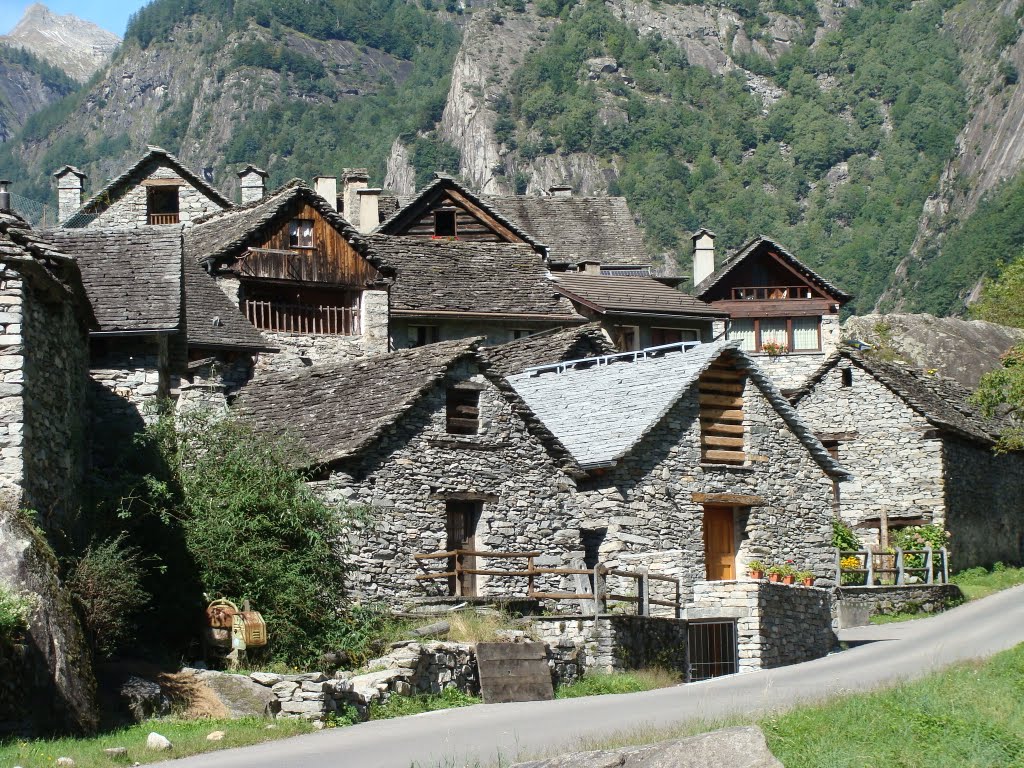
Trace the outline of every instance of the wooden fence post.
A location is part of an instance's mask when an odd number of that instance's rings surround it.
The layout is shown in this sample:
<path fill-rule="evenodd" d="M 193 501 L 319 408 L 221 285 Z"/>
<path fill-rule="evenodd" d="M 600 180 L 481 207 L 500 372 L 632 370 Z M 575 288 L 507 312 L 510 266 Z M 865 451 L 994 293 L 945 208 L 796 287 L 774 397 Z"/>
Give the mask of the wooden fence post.
<path fill-rule="evenodd" d="M 606 595 L 605 574 L 607 570 L 602 564 L 598 563 L 594 569 L 594 612 L 595 618 L 606 610 Z"/>
<path fill-rule="evenodd" d="M 866 552 L 866 557 L 865 555 L 867 573 L 865 586 L 873 586 L 873 560 L 874 556 L 870 548 Z"/>
<path fill-rule="evenodd" d="M 941 550 L 942 555 L 943 569 L 943 583 L 948 585 L 949 581 L 948 560 L 948 551 L 944 546 Z"/>
<path fill-rule="evenodd" d="M 900 586 L 904 585 L 905 580 L 904 565 L 904 554 L 902 548 L 896 547 L 896 565 L 895 565 L 897 572 L 897 585 Z"/>
<path fill-rule="evenodd" d="M 527 571 L 529 572 L 528 579 L 528 597 L 532 597 L 535 591 L 535 576 L 533 572 L 534 570 L 534 559 L 532 555 L 527 557 Z"/>
<path fill-rule="evenodd" d="M 683 586 L 682 578 L 676 578 L 675 615 L 676 619 L 682 619 L 684 611 L 682 598 Z"/>
<path fill-rule="evenodd" d="M 929 543 L 926 547 L 925 565 L 926 569 L 926 583 L 930 585 L 933 584 L 933 551 Z"/>
<path fill-rule="evenodd" d="M 836 570 L 836 586 L 842 586 L 842 581 L 841 577 L 842 575 L 842 567 L 841 563 L 842 557 L 842 551 L 838 548 L 836 548 L 835 564 Z"/>
<path fill-rule="evenodd" d="M 638 592 L 638 614 L 642 616 L 650 616 L 650 583 L 648 569 L 642 566 L 638 571 L 640 575 L 637 580 Z"/>

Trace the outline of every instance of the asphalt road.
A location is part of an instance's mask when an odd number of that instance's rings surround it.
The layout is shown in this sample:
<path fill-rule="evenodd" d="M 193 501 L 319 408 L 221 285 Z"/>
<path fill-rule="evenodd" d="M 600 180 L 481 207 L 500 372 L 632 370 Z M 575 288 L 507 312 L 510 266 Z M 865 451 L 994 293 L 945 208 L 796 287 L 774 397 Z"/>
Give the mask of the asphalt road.
<path fill-rule="evenodd" d="M 715 720 L 731 715 L 787 709 L 798 703 L 825 699 L 917 677 L 961 660 L 986 657 L 1024 642 L 1024 587 L 1017 587 L 928 619 L 842 631 L 840 638 L 853 644 L 849 650 L 807 663 L 642 693 L 502 705 L 482 705 L 391 720 L 377 721 L 249 747 L 216 752 L 163 764 L 175 768 L 264 768 L 292 766 L 351 766 L 355 768 L 409 768 L 414 765 L 458 768 L 501 761 L 504 765 L 539 753 L 552 754 L 576 748 L 579 738 L 602 738 L 618 731 L 663 728 L 693 720 Z"/>

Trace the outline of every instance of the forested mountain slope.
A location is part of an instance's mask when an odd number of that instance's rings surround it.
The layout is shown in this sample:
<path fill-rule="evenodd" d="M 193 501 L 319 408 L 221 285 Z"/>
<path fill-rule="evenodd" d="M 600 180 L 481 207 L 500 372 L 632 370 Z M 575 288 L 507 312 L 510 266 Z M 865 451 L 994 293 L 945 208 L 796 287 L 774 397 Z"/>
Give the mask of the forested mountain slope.
<path fill-rule="evenodd" d="M 773 234 L 817 270 L 858 297 L 851 309 L 863 313 L 878 305 L 956 312 L 964 297 L 1004 254 L 985 248 L 967 263 L 949 250 L 977 215 L 1001 222 L 1021 205 L 1011 188 L 1021 165 L 1019 124 L 1021 0 L 861 0 L 726 0 L 720 3 L 654 3 L 644 0 L 503 0 L 465 7 L 457 0 L 417 0 L 156 0 L 133 19 L 118 57 L 92 86 L 32 118 L 16 139 L 0 149 L 0 173 L 19 180 L 19 193 L 41 200 L 53 197 L 46 174 L 68 161 L 84 167 L 97 187 L 151 142 L 164 146 L 230 192 L 238 164 L 252 162 L 268 168 L 272 182 L 360 165 L 404 195 L 436 169 L 457 171 L 473 186 L 488 192 L 534 191 L 568 180 L 580 193 L 623 193 L 641 218 L 652 248 L 677 259 L 683 272 L 689 271 L 689 232 L 701 225 L 717 231 L 720 255 L 757 233 Z M 1000 229 L 998 251 L 1024 248 L 1024 231 Z"/>

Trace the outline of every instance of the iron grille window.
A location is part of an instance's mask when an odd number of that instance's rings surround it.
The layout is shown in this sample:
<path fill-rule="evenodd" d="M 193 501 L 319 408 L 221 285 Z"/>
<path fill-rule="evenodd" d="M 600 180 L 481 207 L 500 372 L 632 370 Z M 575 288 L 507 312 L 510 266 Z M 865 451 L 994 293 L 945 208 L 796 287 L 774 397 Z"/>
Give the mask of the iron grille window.
<path fill-rule="evenodd" d="M 731 674 L 738 672 L 738 657 L 736 624 L 733 620 L 722 622 L 693 622 L 688 625 L 688 681 L 693 682 Z"/>

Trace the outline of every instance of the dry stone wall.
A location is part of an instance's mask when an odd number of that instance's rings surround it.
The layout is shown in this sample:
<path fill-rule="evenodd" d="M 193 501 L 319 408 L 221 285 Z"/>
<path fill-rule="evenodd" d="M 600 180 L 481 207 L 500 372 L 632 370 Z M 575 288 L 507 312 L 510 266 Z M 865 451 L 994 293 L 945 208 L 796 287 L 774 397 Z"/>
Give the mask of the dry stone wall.
<path fill-rule="evenodd" d="M 764 354 L 754 355 L 759 366 L 770 375 L 779 388 L 784 390 L 799 389 L 818 369 L 837 347 L 841 340 L 841 326 L 837 315 L 826 315 L 821 318 L 821 350 L 816 352 L 793 352 L 774 357 Z"/>
<path fill-rule="evenodd" d="M 140 178 L 120 197 L 112 202 L 109 207 L 88 224 L 89 228 L 122 229 L 148 226 L 148 187 L 141 183 L 146 179 L 160 180 L 178 183 L 179 219 L 180 224 L 189 225 L 201 216 L 222 210 L 221 206 L 192 186 L 173 169 L 157 165 L 146 175 Z"/>
<path fill-rule="evenodd" d="M 948 585 L 924 585 L 881 587 L 842 587 L 836 590 L 833 613 L 837 613 L 836 608 L 839 604 L 862 605 L 868 607 L 871 615 L 926 612 L 930 613 L 943 611 L 962 602 L 964 597 L 959 587 L 953 583 Z"/>

